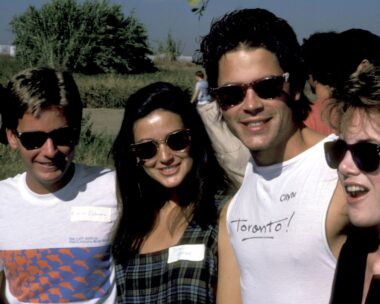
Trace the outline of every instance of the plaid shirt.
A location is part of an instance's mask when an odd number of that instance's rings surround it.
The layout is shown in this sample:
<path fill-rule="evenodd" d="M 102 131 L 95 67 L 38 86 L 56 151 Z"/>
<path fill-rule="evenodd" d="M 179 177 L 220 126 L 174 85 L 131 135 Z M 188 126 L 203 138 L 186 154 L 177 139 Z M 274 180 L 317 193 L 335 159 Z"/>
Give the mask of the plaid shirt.
<path fill-rule="evenodd" d="M 214 303 L 215 299 L 217 275 L 217 227 L 209 225 L 207 229 L 203 230 L 192 221 L 186 229 L 178 245 L 204 244 L 205 248 L 204 257 L 202 261 L 194 261 L 179 259 L 173 263 L 168 263 L 169 249 L 147 254 L 139 254 L 132 258 L 125 264 L 116 265 L 116 277 L 118 292 L 118 303 L 122 304 L 129 303 Z"/>

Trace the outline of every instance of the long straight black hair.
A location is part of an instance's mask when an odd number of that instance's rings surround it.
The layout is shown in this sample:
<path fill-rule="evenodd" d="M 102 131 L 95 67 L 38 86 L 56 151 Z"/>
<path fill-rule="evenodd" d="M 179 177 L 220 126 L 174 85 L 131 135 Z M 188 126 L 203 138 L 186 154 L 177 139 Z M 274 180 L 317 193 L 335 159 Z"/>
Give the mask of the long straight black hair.
<path fill-rule="evenodd" d="M 119 197 L 122 203 L 123 211 L 114 244 L 114 255 L 117 261 L 121 262 L 131 255 L 138 253 L 144 239 L 153 229 L 158 212 L 170 197 L 170 190 L 166 188 L 147 175 L 131 150 L 129 145 L 134 143 L 133 127 L 135 122 L 157 109 L 169 111 L 180 116 L 185 127 L 191 130 L 191 138 L 190 155 L 193 159 L 193 165 L 191 170 L 177 189 L 179 206 L 185 209 L 192 205 L 190 217 L 203 228 L 216 223 L 217 219 L 217 211 L 215 199 L 217 193 L 225 191 L 228 185 L 225 173 L 218 164 L 202 121 L 194 105 L 190 103 L 190 96 L 187 91 L 166 82 L 156 82 L 142 88 L 129 97 L 126 103 L 123 121 L 111 152 L 113 157 L 117 175 Z"/>

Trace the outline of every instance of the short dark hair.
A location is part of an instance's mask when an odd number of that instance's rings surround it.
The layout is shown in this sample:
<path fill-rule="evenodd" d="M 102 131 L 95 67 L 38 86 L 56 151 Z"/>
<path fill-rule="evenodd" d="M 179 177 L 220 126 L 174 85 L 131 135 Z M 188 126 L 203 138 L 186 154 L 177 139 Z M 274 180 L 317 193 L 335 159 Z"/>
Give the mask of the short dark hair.
<path fill-rule="evenodd" d="M 169 111 L 180 116 L 185 127 L 191 131 L 191 139 L 190 154 L 193 159 L 192 169 L 178 188 L 179 205 L 184 208 L 193 206 L 191 216 L 202 228 L 217 221 L 216 210 L 214 203 L 216 193 L 227 185 L 224 172 L 217 162 L 207 133 L 194 104 L 190 103 L 190 95 L 188 91 L 166 82 L 155 82 L 140 89 L 130 96 L 125 105 L 125 110 L 122 124 L 113 146 L 112 153 L 116 170 L 120 197 L 123 204 L 123 212 L 119 229 L 116 235 L 114 250 L 116 260 L 122 261 L 130 254 L 138 252 L 144 238 L 154 227 L 155 219 L 160 209 L 170 197 L 170 191 L 146 174 L 131 150 L 130 145 L 134 143 L 134 123 L 157 109 Z"/>
<path fill-rule="evenodd" d="M 264 9 L 255 8 L 257 9 L 248 9 L 236 10 L 213 22 L 209 33 L 202 39 L 199 52 L 201 60 L 211 87 L 217 87 L 218 72 L 218 64 L 221 57 L 228 52 L 241 48 L 253 49 L 256 48 L 263 48 L 273 53 L 277 58 L 282 69 L 290 74 L 290 87 L 292 93 L 296 93 L 301 92 L 301 100 L 295 104 L 290 103 L 289 105 L 293 110 L 294 117 L 297 122 L 302 122 L 307 116 L 310 110 L 310 102 L 302 93 L 307 77 L 305 68 L 301 53 L 301 48 L 299 44 L 295 33 L 291 26 L 283 19 Z"/>
<path fill-rule="evenodd" d="M 317 32 L 312 34 L 303 40 L 302 49 L 303 55 L 307 69 L 308 74 L 312 75 L 313 79 L 324 85 L 328 85 L 332 87 L 336 87 L 336 78 L 341 72 L 340 56 L 342 56 L 340 49 L 341 45 L 340 38 L 340 34 L 334 31 L 328 31 L 326 32 Z"/>
<path fill-rule="evenodd" d="M 195 72 L 195 75 L 203 79 L 204 77 L 204 73 L 201 71 L 199 70 Z"/>
<path fill-rule="evenodd" d="M 60 71 L 46 67 L 36 67 L 22 71 L 14 76 L 8 83 L 2 110 L 2 121 L 3 127 L 10 129 L 16 129 L 18 125 L 18 119 L 21 119 L 26 112 L 38 117 L 42 111 L 48 109 L 52 106 L 60 106 L 70 126 L 80 131 L 83 106 L 77 86 L 71 74 L 66 71 Z"/>

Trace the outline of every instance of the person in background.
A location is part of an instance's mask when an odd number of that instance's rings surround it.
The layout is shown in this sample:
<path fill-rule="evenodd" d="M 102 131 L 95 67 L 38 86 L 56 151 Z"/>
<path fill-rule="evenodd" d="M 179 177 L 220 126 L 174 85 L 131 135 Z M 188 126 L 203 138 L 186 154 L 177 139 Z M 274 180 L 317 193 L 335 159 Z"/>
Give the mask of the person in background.
<path fill-rule="evenodd" d="M 340 35 L 336 32 L 318 32 L 311 35 L 306 39 L 303 40 L 302 49 L 303 55 L 309 76 L 308 82 L 312 91 L 315 96 L 315 100 L 311 106 L 311 110 L 308 116 L 304 122 L 306 126 L 322 134 L 327 135 L 335 132 L 327 120 L 324 110 L 332 95 L 333 90 L 335 86 L 335 79 L 340 72 L 340 58 L 341 54 L 340 49 L 341 44 L 339 39 Z"/>
<path fill-rule="evenodd" d="M 263 9 L 241 9 L 227 14 L 213 23 L 209 32 L 202 40 L 200 50 L 213 97 L 217 100 L 224 119 L 231 130 L 250 151 L 252 156 L 246 168 L 243 184 L 223 211 L 222 225 L 227 226 L 233 249 L 239 266 L 242 297 L 244 303 L 298 303 L 319 304 L 328 303 L 330 296 L 337 256 L 345 239 L 345 229 L 348 223 L 344 208 L 344 196 L 335 171 L 326 164 L 323 147 L 324 143 L 336 139 L 335 134 L 325 137 L 302 124 L 310 111 L 310 103 L 302 93 L 307 76 L 301 55 L 301 49 L 294 31 L 286 21 Z"/>
<path fill-rule="evenodd" d="M 229 253 L 223 249 L 228 238 L 224 227 L 218 230 L 218 205 L 226 193 L 228 184 L 223 171 L 218 164 L 202 122 L 195 108 L 190 102 L 190 95 L 178 87 L 166 82 L 156 82 L 142 88 L 130 96 L 126 103 L 123 121 L 112 150 L 117 176 L 120 200 L 123 206 L 123 212 L 114 245 L 119 303 L 216 303 L 239 303 L 240 294 L 230 280 L 237 274 L 228 272 Z"/>
<path fill-rule="evenodd" d="M 211 141 L 217 160 L 226 173 L 235 191 L 239 188 L 243 180 L 246 166 L 250 157 L 250 153 L 246 146 L 244 146 L 240 140 L 232 133 L 221 116 L 219 108 L 215 100 L 205 105 L 197 108 Z"/>
<path fill-rule="evenodd" d="M 340 181 L 344 188 L 346 199 L 346 206 L 351 224 L 347 240 L 344 245 L 339 256 L 333 292 L 331 298 L 331 304 L 348 303 L 352 304 L 371 303 L 380 303 L 380 251 L 379 247 L 380 231 L 380 92 L 380 65 L 371 64 L 361 68 L 357 73 L 353 74 L 345 86 L 335 91 L 331 105 L 334 110 L 334 116 L 333 125 L 339 133 L 339 139 L 325 144 L 325 151 L 328 164 L 333 168 L 338 170 Z"/>
<path fill-rule="evenodd" d="M 204 78 L 204 74 L 201 70 L 195 73 L 197 81 L 194 92 L 192 96 L 191 102 L 197 104 L 197 110 L 201 117 L 207 132 L 211 140 L 212 146 L 215 152 L 217 160 L 228 176 L 232 185 L 235 189 L 239 188 L 242 182 L 246 165 L 250 156 L 248 149 L 234 136 L 220 117 L 220 112 L 215 102 L 209 94 L 208 82 Z"/>
<path fill-rule="evenodd" d="M 82 104 L 77 87 L 71 74 L 49 68 L 32 68 L 23 71 L 14 76 L 7 86 L 3 104 L 2 121 L 10 148 L 18 152 L 26 168 L 25 172 L 0 182 L 0 274 L 3 279 L 0 295 L 2 303 L 116 303 L 115 270 L 111 253 L 111 244 L 118 219 L 118 212 L 116 196 L 115 174 L 108 169 L 77 164 L 73 162 L 75 147 L 79 143 L 82 115 Z"/>
<path fill-rule="evenodd" d="M 331 97 L 335 89 L 341 89 L 352 73 L 378 60 L 380 55 L 380 37 L 366 30 L 356 28 L 352 28 L 341 33 L 329 32 L 315 33 L 303 42 L 303 53 L 310 75 L 309 81 L 314 89 L 317 98 L 312 106 L 312 110 L 305 122 L 307 126 L 325 135 L 335 132 L 327 119 L 330 114 L 328 113 L 328 101 Z"/>
<path fill-rule="evenodd" d="M 191 98 L 191 103 L 195 103 L 197 106 L 201 106 L 211 102 L 211 96 L 209 95 L 208 88 L 208 83 L 204 78 L 204 74 L 202 71 L 198 70 L 197 72 L 196 70 L 195 76 L 196 82 L 193 94 Z"/>

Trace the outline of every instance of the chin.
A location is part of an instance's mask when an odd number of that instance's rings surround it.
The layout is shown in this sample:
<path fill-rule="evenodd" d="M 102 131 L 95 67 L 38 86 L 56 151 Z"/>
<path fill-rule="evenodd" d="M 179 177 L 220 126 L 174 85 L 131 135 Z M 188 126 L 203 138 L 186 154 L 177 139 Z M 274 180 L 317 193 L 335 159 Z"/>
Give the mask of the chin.
<path fill-rule="evenodd" d="M 380 222 L 380 218 L 379 220 L 375 220 L 372 218 L 365 217 L 361 216 L 355 216 L 349 215 L 350 220 L 353 225 L 359 227 L 371 227 L 379 224 Z"/>

